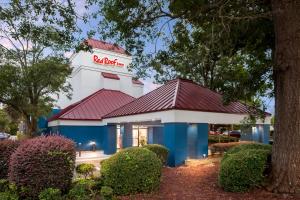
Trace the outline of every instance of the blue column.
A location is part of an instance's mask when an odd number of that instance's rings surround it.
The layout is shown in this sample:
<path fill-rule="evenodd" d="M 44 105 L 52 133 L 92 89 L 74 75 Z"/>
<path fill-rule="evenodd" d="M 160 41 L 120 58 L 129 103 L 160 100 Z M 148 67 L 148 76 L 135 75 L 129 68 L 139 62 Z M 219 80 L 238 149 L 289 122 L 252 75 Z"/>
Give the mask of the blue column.
<path fill-rule="evenodd" d="M 208 155 L 208 136 L 209 128 L 208 123 L 201 123 L 197 124 L 197 157 L 198 158 L 203 158 L 204 156 L 207 157 Z"/>
<path fill-rule="evenodd" d="M 164 144 L 170 151 L 167 164 L 172 167 L 173 167 L 184 164 L 187 157 L 187 123 L 165 123 L 164 125 L 164 129 L 163 136 L 164 134 L 163 140 Z"/>
<path fill-rule="evenodd" d="M 268 124 L 264 124 L 263 127 L 262 143 L 267 144 L 269 144 L 270 130 L 270 125 Z"/>
<path fill-rule="evenodd" d="M 132 141 L 133 139 L 132 124 L 128 123 L 129 124 L 124 124 L 124 127 L 123 125 L 121 129 L 122 139 L 122 146 L 123 148 L 132 147 L 133 141 Z"/>
<path fill-rule="evenodd" d="M 116 146 L 117 140 L 117 134 L 116 125 L 107 125 L 105 126 L 104 127 L 104 140 L 103 144 L 104 154 L 110 155 L 115 153 L 117 149 L 117 144 Z"/>

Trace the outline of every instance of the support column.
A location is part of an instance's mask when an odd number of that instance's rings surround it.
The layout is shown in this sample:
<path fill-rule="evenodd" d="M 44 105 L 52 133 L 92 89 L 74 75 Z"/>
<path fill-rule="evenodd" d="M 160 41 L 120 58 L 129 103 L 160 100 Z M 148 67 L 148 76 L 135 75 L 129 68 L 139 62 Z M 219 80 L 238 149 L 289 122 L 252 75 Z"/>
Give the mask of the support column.
<path fill-rule="evenodd" d="M 265 144 L 269 144 L 270 130 L 270 125 L 268 124 L 264 124 L 263 127 L 262 137 L 262 141 L 261 142 Z"/>
<path fill-rule="evenodd" d="M 209 127 L 208 123 L 201 123 L 197 124 L 197 158 L 203 158 L 208 156 L 208 139 Z"/>
<path fill-rule="evenodd" d="M 173 167 L 184 164 L 187 157 L 187 123 L 165 123 L 164 125 L 163 136 L 164 134 L 163 141 L 164 145 L 169 149 L 168 165 L 172 167 Z"/>
<path fill-rule="evenodd" d="M 104 127 L 104 145 L 103 143 L 104 154 L 106 154 L 108 155 L 116 153 L 117 147 L 116 142 L 117 144 L 117 134 L 116 125 L 107 125 L 105 126 Z"/>
<path fill-rule="evenodd" d="M 124 127 L 123 125 L 121 130 L 122 138 L 122 146 L 123 148 L 132 147 L 133 141 L 132 141 L 133 139 L 132 124 L 128 123 L 129 124 L 124 124 Z"/>

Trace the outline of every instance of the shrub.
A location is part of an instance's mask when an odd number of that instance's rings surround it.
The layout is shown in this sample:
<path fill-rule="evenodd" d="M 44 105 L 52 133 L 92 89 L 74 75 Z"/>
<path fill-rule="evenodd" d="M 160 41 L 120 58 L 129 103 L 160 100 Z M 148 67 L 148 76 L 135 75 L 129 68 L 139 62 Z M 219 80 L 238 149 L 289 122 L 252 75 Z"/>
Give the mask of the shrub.
<path fill-rule="evenodd" d="M 211 135 L 211 133 L 208 137 L 208 143 L 212 144 L 215 143 L 223 143 L 234 142 L 238 142 L 239 140 L 238 138 L 226 135 Z"/>
<path fill-rule="evenodd" d="M 3 200 L 18 200 L 19 198 L 17 194 L 15 193 L 13 193 L 8 191 L 6 192 L 0 192 L 0 199 Z"/>
<path fill-rule="evenodd" d="M 4 141 L 0 141 L 0 179 L 4 179 L 8 177 L 9 160 L 12 153 L 16 150 L 19 145 L 19 143 L 18 141 L 8 140 L 2 140 Z"/>
<path fill-rule="evenodd" d="M 158 157 L 154 153 L 147 149 L 143 148 L 135 147 L 131 147 L 123 150 L 117 153 L 108 159 L 102 162 L 101 171 L 102 176 L 105 186 L 108 186 L 112 188 L 115 194 L 119 195 L 123 195 L 132 194 L 140 192 L 149 192 L 155 189 L 159 186 L 161 173 L 162 164 Z"/>
<path fill-rule="evenodd" d="M 93 175 L 94 170 L 95 172 L 95 166 L 93 164 L 83 163 L 76 166 L 76 172 L 80 175 L 84 177 L 85 179 L 89 177 L 92 177 Z"/>
<path fill-rule="evenodd" d="M 101 198 L 104 200 L 112 200 L 113 198 L 113 189 L 111 187 L 103 186 L 101 189 Z"/>
<path fill-rule="evenodd" d="M 242 150 L 253 149 L 262 150 L 266 150 L 270 151 L 272 150 L 272 146 L 267 144 L 255 143 L 247 143 L 249 144 L 245 143 L 247 144 L 241 144 L 232 148 L 228 150 L 226 154 L 227 154 L 227 155 L 236 153 Z"/>
<path fill-rule="evenodd" d="M 72 200 L 89 200 L 94 198 L 96 194 L 95 195 L 94 188 L 96 183 L 95 182 L 95 181 L 88 179 L 80 179 L 75 182 L 73 187 L 69 192 L 68 197 Z"/>
<path fill-rule="evenodd" d="M 231 142 L 229 143 L 216 143 L 211 145 L 210 148 L 211 152 L 214 153 L 222 153 L 226 152 L 230 149 L 236 146 L 243 144 L 251 144 L 254 142 Z"/>
<path fill-rule="evenodd" d="M 71 186 L 74 168 L 75 159 L 76 155 L 74 142 L 61 136 L 42 136 L 24 141 L 12 155 L 10 160 L 9 175 L 9 180 L 14 183 L 20 188 L 25 188 L 23 194 L 26 197 L 36 198 L 43 189 L 50 188 L 56 188 L 64 192 Z"/>
<path fill-rule="evenodd" d="M 264 178 L 264 172 L 267 166 L 267 159 L 271 152 L 269 150 L 259 149 L 247 149 L 239 151 L 233 154 L 229 154 L 226 158 L 222 160 L 221 165 L 219 176 L 219 184 L 223 187 L 225 191 L 236 192 L 242 192 L 246 191 L 250 188 L 255 186 L 259 186 L 263 182 Z"/>
<path fill-rule="evenodd" d="M 39 200 L 60 200 L 64 199 L 62 197 L 61 191 L 58 189 L 48 188 L 44 190 L 39 194 Z"/>
<path fill-rule="evenodd" d="M 169 151 L 165 146 L 157 144 L 149 144 L 142 147 L 145 148 L 155 153 L 161 161 L 163 163 L 161 164 L 166 164 L 168 157 Z"/>
<path fill-rule="evenodd" d="M 9 181 L 5 179 L 0 179 L 0 192 L 4 192 L 8 190 L 9 188 Z"/>

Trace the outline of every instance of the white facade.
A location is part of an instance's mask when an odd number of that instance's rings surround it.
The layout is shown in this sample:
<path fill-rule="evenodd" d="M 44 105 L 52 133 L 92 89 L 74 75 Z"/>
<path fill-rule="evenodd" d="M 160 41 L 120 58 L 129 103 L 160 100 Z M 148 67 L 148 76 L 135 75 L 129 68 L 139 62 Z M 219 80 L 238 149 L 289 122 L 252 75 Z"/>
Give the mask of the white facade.
<path fill-rule="evenodd" d="M 68 80 L 72 87 L 72 97 L 70 101 L 64 94 L 61 94 L 57 102 L 57 107 L 64 108 L 71 104 L 76 102 L 101 89 L 105 89 L 118 90 L 137 98 L 143 95 L 143 85 L 139 84 L 132 83 L 133 74 L 128 70 L 128 66 L 132 61 L 132 57 L 127 55 L 104 50 L 100 49 L 93 49 L 93 52 L 87 52 L 81 51 L 72 55 L 70 59 L 73 70 L 71 76 Z M 114 74 L 118 76 L 119 80 L 114 79 L 106 78 L 102 75 L 102 72 Z"/>

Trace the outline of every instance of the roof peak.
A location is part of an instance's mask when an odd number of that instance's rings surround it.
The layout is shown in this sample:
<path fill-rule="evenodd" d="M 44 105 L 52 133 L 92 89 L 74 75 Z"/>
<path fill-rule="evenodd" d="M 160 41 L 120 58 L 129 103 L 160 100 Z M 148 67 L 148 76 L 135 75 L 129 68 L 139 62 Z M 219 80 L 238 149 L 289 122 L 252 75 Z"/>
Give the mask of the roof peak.
<path fill-rule="evenodd" d="M 131 54 L 125 49 L 115 43 L 112 43 L 114 44 L 101 40 L 100 40 L 93 38 L 89 38 L 84 40 L 84 42 L 85 42 L 90 46 L 93 48 L 100 49 L 117 53 L 123 54 L 129 56 L 131 56 Z"/>

